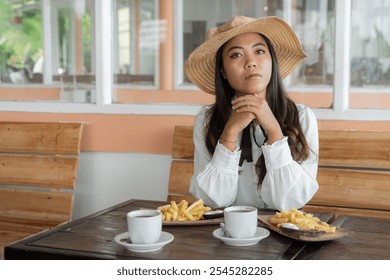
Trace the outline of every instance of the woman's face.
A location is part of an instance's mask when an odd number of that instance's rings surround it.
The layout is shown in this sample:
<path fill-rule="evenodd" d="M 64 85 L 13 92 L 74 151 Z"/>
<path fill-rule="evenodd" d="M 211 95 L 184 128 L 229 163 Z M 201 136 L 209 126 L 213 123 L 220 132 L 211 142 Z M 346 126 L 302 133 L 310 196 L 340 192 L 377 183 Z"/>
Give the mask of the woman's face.
<path fill-rule="evenodd" d="M 230 85 L 235 91 L 238 96 L 253 94 L 251 95 L 257 94 L 262 97 L 265 97 L 267 86 L 271 78 L 272 66 L 272 59 L 267 44 L 261 35 L 257 33 L 247 33 L 245 34 L 239 35 L 229 40 L 226 44 L 222 52 L 223 70 L 223 75 L 228 81 Z"/>

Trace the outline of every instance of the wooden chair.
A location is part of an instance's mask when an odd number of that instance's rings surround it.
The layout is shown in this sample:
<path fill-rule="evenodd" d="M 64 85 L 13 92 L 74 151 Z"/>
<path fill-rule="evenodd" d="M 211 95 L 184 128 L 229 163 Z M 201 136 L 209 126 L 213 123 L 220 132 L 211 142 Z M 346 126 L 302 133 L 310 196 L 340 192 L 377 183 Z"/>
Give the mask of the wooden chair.
<path fill-rule="evenodd" d="M 309 203 L 303 209 L 307 211 L 318 211 L 349 215 L 373 217 L 390 219 L 390 132 L 382 132 L 340 131 L 327 131 L 319 130 L 319 166 L 317 178 L 320 188 Z M 188 191 L 190 179 L 193 173 L 193 157 L 194 151 L 192 126 L 176 126 L 174 132 L 173 151 L 169 185 L 168 200 L 180 200 L 184 198 L 193 201 L 194 199 Z"/>
<path fill-rule="evenodd" d="M 308 211 L 313 211 L 317 210 L 327 212 L 349 215 L 374 217 L 390 219 L 390 132 L 348 131 L 320 131 L 319 132 L 320 149 L 319 158 L 319 167 L 317 179 L 320 187 L 316 194 L 304 209 Z"/>
<path fill-rule="evenodd" d="M 177 201 L 181 201 L 183 198 L 189 202 L 193 202 L 198 200 L 190 194 L 189 191 L 190 180 L 193 174 L 194 170 L 194 165 L 193 161 L 194 157 L 193 130 L 193 126 L 176 126 L 174 130 L 172 157 L 170 172 L 169 184 L 168 191 L 168 196 L 167 200 L 170 201 L 174 200 Z"/>
<path fill-rule="evenodd" d="M 40 123 L 0 122 L 0 248 L 10 243 L 71 220 L 73 208 L 74 191 L 75 187 L 82 129 L 82 123 Z"/>

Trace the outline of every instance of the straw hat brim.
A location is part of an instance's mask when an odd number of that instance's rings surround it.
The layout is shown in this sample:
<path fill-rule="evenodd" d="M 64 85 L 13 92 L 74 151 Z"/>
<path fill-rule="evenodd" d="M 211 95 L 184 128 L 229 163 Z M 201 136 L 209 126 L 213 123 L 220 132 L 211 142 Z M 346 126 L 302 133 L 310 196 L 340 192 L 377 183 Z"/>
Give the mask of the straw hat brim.
<path fill-rule="evenodd" d="M 216 35 L 203 43 L 192 52 L 185 63 L 184 68 L 188 78 L 198 87 L 203 91 L 211 94 L 215 94 L 215 56 L 219 48 L 230 39 L 241 34 L 255 32 L 265 35 L 271 42 L 276 54 L 279 66 L 281 78 L 283 79 L 289 75 L 300 63 L 306 56 L 296 35 L 289 25 L 278 17 L 272 16 L 253 20 Z"/>

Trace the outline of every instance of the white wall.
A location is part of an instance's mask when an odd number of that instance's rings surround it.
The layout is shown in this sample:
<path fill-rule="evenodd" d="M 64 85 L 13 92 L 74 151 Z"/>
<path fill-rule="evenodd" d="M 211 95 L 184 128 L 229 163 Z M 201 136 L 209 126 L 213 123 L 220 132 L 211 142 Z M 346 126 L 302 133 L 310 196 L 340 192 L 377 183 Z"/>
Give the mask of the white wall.
<path fill-rule="evenodd" d="M 79 159 L 78 176 L 75 194 L 75 199 L 73 215 L 73 220 L 82 217 L 129 199 L 137 199 L 166 200 L 168 191 L 169 173 L 171 159 L 171 155 L 158 155 L 135 153 L 108 153 L 82 152 Z"/>

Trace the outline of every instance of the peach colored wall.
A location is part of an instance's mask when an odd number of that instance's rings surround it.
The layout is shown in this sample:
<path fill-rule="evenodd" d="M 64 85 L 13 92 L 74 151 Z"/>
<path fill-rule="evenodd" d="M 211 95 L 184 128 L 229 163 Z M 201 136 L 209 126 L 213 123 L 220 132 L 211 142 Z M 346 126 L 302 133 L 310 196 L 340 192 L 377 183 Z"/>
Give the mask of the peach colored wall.
<path fill-rule="evenodd" d="M 174 38 L 173 34 L 174 28 L 173 24 L 174 18 L 174 4 L 172 0 L 167 0 L 169 1 L 165 1 L 159 5 L 159 18 L 165 21 L 166 26 L 165 30 L 166 30 L 164 38 L 160 45 L 159 54 L 159 74 L 160 88 L 163 90 L 169 90 L 173 89 L 174 73 Z"/>
<path fill-rule="evenodd" d="M 163 88 L 156 90 L 132 90 L 120 88 L 114 89 L 116 99 L 116 103 L 123 104 L 151 104 L 166 103 L 189 104 L 211 104 L 214 100 L 214 96 L 197 91 L 189 90 L 174 90 L 173 85 L 169 82 L 165 82 Z M 0 89 L 0 100 L 11 101 L 23 101 L 40 100 L 44 101 L 60 99 L 60 88 L 55 87 L 47 88 L 43 87 L 21 88 L 6 88 L 4 87 Z M 350 95 L 350 108 L 357 108 L 384 109 L 390 109 L 390 92 L 388 93 L 378 94 L 370 93 L 360 94 L 354 93 Z M 290 92 L 290 96 L 295 102 L 302 103 L 312 108 L 331 108 L 333 99 L 333 93 L 327 92 L 315 93 L 317 92 Z M 167 75 L 165 72 L 163 80 L 167 80 Z"/>
<path fill-rule="evenodd" d="M 369 93 L 361 94 L 353 93 L 355 94 L 350 94 L 350 107 L 353 108 L 361 108 L 382 109 L 390 109 L 390 93 L 378 94 Z"/>
<path fill-rule="evenodd" d="M 134 152 L 156 154 L 171 154 L 174 125 L 193 125 L 194 116 L 150 115 L 120 115 L 98 114 L 66 114 L 44 113 L 0 112 L 0 121 L 32 121 L 55 122 L 59 121 L 68 122 L 80 122 L 85 123 L 83 131 L 81 147 L 82 151 L 121 152 Z"/>
<path fill-rule="evenodd" d="M 212 95 L 196 91 L 176 90 L 157 90 L 145 91 L 137 90 L 131 91 L 123 89 L 116 89 L 116 93 L 117 103 L 126 104 L 124 103 L 139 104 L 157 104 L 161 103 L 188 104 L 210 104 L 214 102 L 214 96 Z"/>
<path fill-rule="evenodd" d="M 14 88 L 16 87 L 8 88 L 2 87 L 0 90 L 0 100 L 5 101 L 20 101 L 43 100 L 60 100 L 60 88 L 39 88 L 35 87 L 27 88 L 28 87 Z"/>
<path fill-rule="evenodd" d="M 330 120 L 318 120 L 318 124 L 319 130 L 345 130 L 368 131 L 377 131 L 390 132 L 390 121 L 352 121 Z"/>
<path fill-rule="evenodd" d="M 37 113 L 0 112 L 0 120 L 5 121 L 42 121 L 49 122 L 54 121 L 77 122 L 81 122 L 85 123 L 82 140 L 81 151 L 122 152 L 129 152 L 170 155 L 172 147 L 173 131 L 175 125 L 193 125 L 194 116 L 160 115 L 121 115 L 99 114 L 71 114 Z M 319 120 L 319 129 L 348 130 L 365 130 L 390 131 L 390 121 L 385 122 L 345 121 L 329 121 Z"/>

